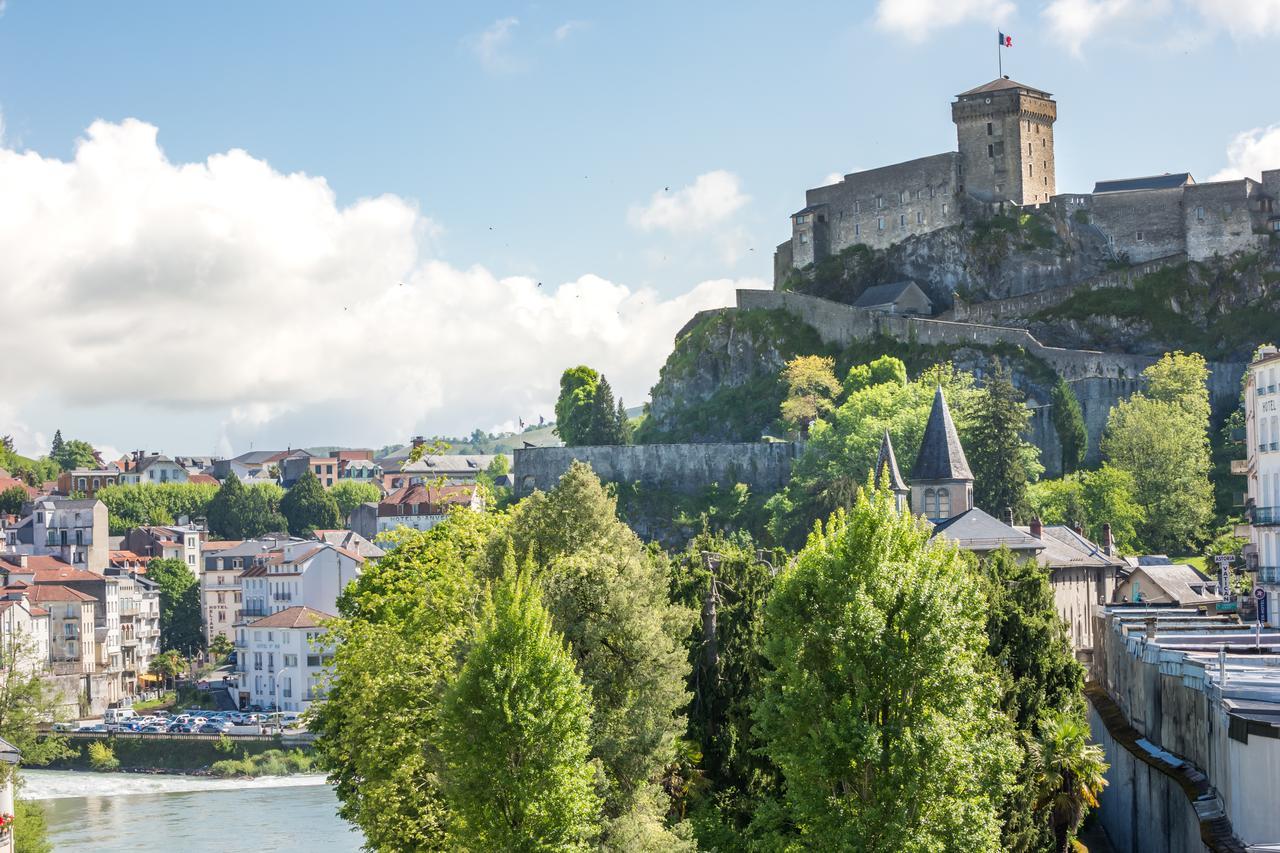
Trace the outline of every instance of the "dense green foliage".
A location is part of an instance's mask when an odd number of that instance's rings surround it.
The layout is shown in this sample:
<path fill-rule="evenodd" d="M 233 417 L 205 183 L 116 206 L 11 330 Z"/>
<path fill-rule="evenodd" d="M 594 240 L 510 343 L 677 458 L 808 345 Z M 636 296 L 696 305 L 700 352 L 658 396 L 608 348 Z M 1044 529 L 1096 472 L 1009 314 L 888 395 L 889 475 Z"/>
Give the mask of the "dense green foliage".
<path fill-rule="evenodd" d="M 25 502 L 29 500 L 28 492 L 21 486 L 14 485 L 0 492 L 0 514 L 19 514 Z"/>
<path fill-rule="evenodd" d="M 180 560 L 172 559 L 153 559 L 147 566 L 147 577 L 159 586 L 161 645 L 163 649 L 177 651 L 184 655 L 192 655 L 203 647 L 204 639 L 201 616 L 200 588 L 194 572 L 194 567 L 189 567 Z"/>
<path fill-rule="evenodd" d="M 1087 536 L 1097 542 L 1103 541 L 1103 524 L 1111 524 L 1115 548 L 1126 555 L 1144 550 L 1138 531 L 1146 519 L 1146 511 L 1137 503 L 1135 478 L 1129 471 L 1104 463 L 1100 468 L 1090 471 L 1080 471 L 1056 480 L 1045 480 L 1031 485 L 1028 490 L 1028 500 L 1031 511 L 1045 523 L 1072 526 L 1079 524 Z"/>
<path fill-rule="evenodd" d="M 100 772 L 109 772 L 118 770 L 121 765 L 110 743 L 105 741 L 97 740 L 90 743 L 87 748 L 87 753 L 89 764 L 92 770 Z"/>
<path fill-rule="evenodd" d="M 1209 478 L 1209 403 L 1207 387 L 1208 371 L 1202 356 L 1178 352 L 1167 355 L 1143 372 L 1148 381 L 1148 392 L 1138 393 L 1113 408 L 1102 443 L 1103 455 L 1110 464 L 1129 473 L 1134 478 L 1136 502 L 1146 514 L 1138 533 L 1145 545 L 1163 553 L 1183 553 L 1193 549 L 1204 538 L 1213 510 L 1213 490 Z"/>
<path fill-rule="evenodd" d="M 284 493 L 278 485 L 264 483 L 246 487 L 234 473 L 230 473 L 209 502 L 207 509 L 207 520 L 212 533 L 224 539 L 240 540 L 258 537 L 271 532 L 285 532 L 288 522 L 278 508 Z"/>
<path fill-rule="evenodd" d="M 835 400 L 842 389 L 834 371 L 835 363 L 834 358 L 811 355 L 792 358 L 783 367 L 782 378 L 786 391 L 786 396 L 780 407 L 782 421 L 788 428 L 802 436 L 807 436 L 811 425 L 820 417 L 826 414 L 833 408 Z"/>
<path fill-rule="evenodd" d="M 340 617 L 329 630 L 338 643 L 327 701 L 313 709 L 310 729 L 319 735 L 316 746 L 320 762 L 337 788 L 340 815 L 360 827 L 370 848 L 385 851 L 448 850 L 449 813 L 440 789 L 440 708 L 444 692 L 459 667 L 458 652 L 468 633 L 480 589 L 468 564 L 500 526 L 489 514 L 455 511 L 442 523 L 426 533 L 403 528 L 393 534 L 395 547 L 376 563 L 370 563 L 339 600 Z"/>
<path fill-rule="evenodd" d="M 30 666 L 35 653 L 34 644 L 27 640 L 6 642 L 0 650 L 0 737 L 18 749 L 23 766 L 41 766 L 66 755 L 68 751 L 65 738 L 55 733 L 43 734 L 38 731 L 38 724 L 55 717 L 56 699 L 52 685 L 43 676 L 43 672 Z M 10 765 L 0 765 L 0 783 L 8 777 Z"/>
<path fill-rule="evenodd" d="M 324 487 L 314 473 L 308 469 L 285 493 L 280 502 L 280 511 L 286 520 L 289 533 L 295 536 L 308 537 L 317 529 L 334 529 L 340 527 L 342 522 L 337 502 Z"/>
<path fill-rule="evenodd" d="M 0 437 L 0 468 L 29 485 L 38 485 L 57 478 L 60 469 L 58 464 L 47 457 L 32 459 L 18 454 L 14 451 L 12 438 L 7 435 Z"/>
<path fill-rule="evenodd" d="M 314 754 L 298 749 L 288 750 L 272 749 L 256 754 L 245 753 L 240 759 L 224 759 L 214 762 L 209 769 L 215 776 L 228 777 L 286 776 L 292 774 L 312 772 L 315 762 Z"/>
<path fill-rule="evenodd" d="M 793 566 L 779 576 L 767 606 L 764 653 L 770 664 L 756 716 L 768 753 L 786 777 L 786 803 L 806 848 L 872 851 L 1000 851 L 1000 803 L 1019 756 L 1008 718 L 999 712 L 1000 686 L 986 653 L 985 600 L 980 582 L 956 548 L 929 540 L 929 529 L 913 516 L 897 513 L 888 493 L 861 493 L 847 514 L 841 511 L 813 535 Z"/>
<path fill-rule="evenodd" d="M 844 384 L 844 398 L 831 413 L 814 425 L 802 456 L 797 461 L 788 487 L 770 502 L 774 541 L 791 546 L 801 542 L 814 521 L 825 517 L 837 508 L 850 506 L 858 489 L 873 468 L 885 430 L 889 432 L 900 463 L 912 460 L 917 455 L 937 386 L 942 385 L 962 435 L 969 424 L 965 417 L 979 392 L 974 389 L 971 374 L 957 372 L 948 363 L 925 371 L 913 381 L 907 381 L 905 366 L 898 359 L 886 356 L 868 365 L 851 368 Z"/>
<path fill-rule="evenodd" d="M 77 469 L 89 469 L 96 468 L 98 464 L 95 455 L 94 448 L 86 441 L 76 439 L 64 440 L 59 429 L 54 436 L 48 458 L 58 465 L 61 470 L 66 471 Z"/>
<path fill-rule="evenodd" d="M 476 851 L 586 851 L 599 830 L 600 804 L 594 789 L 595 770 L 588 761 L 590 701 L 562 637 L 551 630 L 551 620 L 536 589 L 517 570 L 510 554 L 506 573 L 482 612 L 477 636 L 458 675 L 445 694 L 441 718 L 444 795 L 457 817 L 452 835 L 460 848 Z"/>
<path fill-rule="evenodd" d="M 1050 400 L 1052 421 L 1060 443 L 1060 473 L 1068 474 L 1078 469 L 1083 462 L 1088 450 L 1088 435 L 1079 401 L 1068 383 L 1060 376 L 1053 389 Z"/>
<path fill-rule="evenodd" d="M 344 479 L 337 482 L 329 489 L 329 493 L 337 504 L 341 519 L 345 521 L 356 508 L 365 503 L 378 502 L 382 496 L 382 491 L 376 483 Z M 505 460 L 505 456 L 499 456 L 494 459 L 501 458 Z"/>
<path fill-rule="evenodd" d="M 967 459 L 974 474 L 974 499 L 977 506 L 994 515 L 1000 516 L 1006 508 L 1011 508 L 1017 518 L 1024 518 L 1029 514 L 1026 493 L 1028 480 L 1039 474 L 1038 449 L 1028 443 L 1025 438 L 1031 415 L 1022 395 L 1013 385 L 1008 371 L 1000 360 L 992 358 L 990 371 L 981 392 L 971 398 L 964 444 Z"/>
<path fill-rule="evenodd" d="M 106 505 L 109 515 L 109 527 L 112 535 L 122 535 L 132 528 L 143 526 L 174 524 L 183 516 L 189 519 L 207 518 L 211 503 L 220 488 L 212 484 L 180 483 L 147 484 L 105 486 L 96 492 L 96 497 Z"/>
<path fill-rule="evenodd" d="M 629 420 L 621 400 L 615 401 L 612 389 L 606 377 L 584 365 L 565 370 L 561 378 L 560 393 L 555 408 L 557 420 L 555 430 L 567 446 L 614 445 L 628 444 L 632 441 Z"/>
<path fill-rule="evenodd" d="M 1104 754 L 1101 747 L 1090 742 L 1090 729 L 1080 713 L 1055 713 L 1047 716 L 1042 725 L 1040 740 L 1036 743 L 1034 757 L 1037 774 L 1038 808 L 1049 816 L 1054 840 L 1052 850 L 1056 853 L 1067 853 L 1073 836 L 1082 821 L 1087 808 L 1098 806 L 1097 796 L 1106 785 Z"/>
<path fill-rule="evenodd" d="M 677 711 L 686 704 L 685 681 L 687 666 L 682 644 L 695 614 L 669 600 L 666 561 L 646 548 L 616 514 L 616 505 L 587 465 L 574 463 L 551 492 L 534 494 L 513 509 L 506 533 L 516 557 L 531 562 L 554 627 L 569 642 L 580 674 L 592 697 L 591 755 L 601 766 L 604 775 L 605 839 L 612 845 L 627 837 L 635 850 L 681 843 L 664 825 L 658 782 L 664 769 L 675 760 L 677 742 L 686 725 Z M 500 578 L 507 542 L 495 539 L 488 550 L 485 571 L 489 578 Z"/>
<path fill-rule="evenodd" d="M 18 798 L 15 802 L 13 831 L 15 838 L 14 853 L 52 853 L 52 845 L 47 839 L 48 827 L 45 813 L 41 801 Z"/>

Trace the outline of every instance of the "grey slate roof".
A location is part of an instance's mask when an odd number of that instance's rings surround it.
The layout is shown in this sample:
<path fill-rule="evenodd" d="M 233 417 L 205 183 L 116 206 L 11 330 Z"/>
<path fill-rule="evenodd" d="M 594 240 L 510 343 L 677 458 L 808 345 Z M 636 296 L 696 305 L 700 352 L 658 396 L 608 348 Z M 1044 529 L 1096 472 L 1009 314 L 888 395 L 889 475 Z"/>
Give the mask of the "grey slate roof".
<path fill-rule="evenodd" d="M 1093 191 L 1094 195 L 1113 192 L 1141 190 L 1166 189 L 1175 188 L 1196 183 L 1189 172 L 1179 172 L 1159 175 L 1096 182 Z"/>
<path fill-rule="evenodd" d="M 1002 522 L 979 508 L 975 507 L 935 525 L 933 536 L 942 535 L 966 550 L 981 551 L 996 550 L 1002 546 L 1015 550 L 1040 550 L 1045 548 L 1045 543 Z"/>
<path fill-rule="evenodd" d="M 982 94 L 986 94 L 1013 89 L 1020 89 L 1046 96 L 1051 94 L 1038 88 L 1017 82 L 1006 77 L 1001 77 L 990 82 L 961 93 L 956 97 L 963 97 Z"/>
<path fill-rule="evenodd" d="M 916 284 L 912 281 L 908 280 L 892 283 L 877 285 L 867 288 L 853 303 L 854 307 L 869 307 L 894 303 L 910 288 Z"/>
<path fill-rule="evenodd" d="M 913 483 L 919 485 L 925 482 L 955 480 L 974 480 L 968 464 L 941 387 L 936 390 L 931 412 L 928 420 L 920 449 L 911 474 Z"/>
<path fill-rule="evenodd" d="M 893 491 L 906 491 L 907 487 L 900 473 L 888 430 L 885 429 L 875 469 L 874 483 L 877 488 L 882 487 L 882 479 L 887 473 L 887 487 Z"/>

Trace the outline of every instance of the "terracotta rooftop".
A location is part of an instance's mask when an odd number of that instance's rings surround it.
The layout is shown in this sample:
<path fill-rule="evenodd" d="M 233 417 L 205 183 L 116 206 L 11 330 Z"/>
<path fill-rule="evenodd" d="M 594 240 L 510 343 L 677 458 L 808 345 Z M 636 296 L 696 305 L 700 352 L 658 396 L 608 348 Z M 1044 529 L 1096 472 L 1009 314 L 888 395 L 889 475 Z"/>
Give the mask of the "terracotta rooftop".
<path fill-rule="evenodd" d="M 40 584 L 27 590 L 28 599 L 34 602 L 71 601 L 78 602 L 95 602 L 94 597 L 87 594 L 71 588 L 55 584 Z"/>
<path fill-rule="evenodd" d="M 322 626 L 323 621 L 336 618 L 332 615 L 303 606 L 294 606 L 267 617 L 258 620 L 249 624 L 250 628 L 313 628 Z"/>
<path fill-rule="evenodd" d="M 26 567 L 22 566 L 22 557 L 17 555 L 0 556 L 0 568 L 15 573 L 27 573 L 44 571 L 69 570 L 73 569 L 70 565 L 55 557 L 47 555 L 32 555 L 26 556 Z"/>

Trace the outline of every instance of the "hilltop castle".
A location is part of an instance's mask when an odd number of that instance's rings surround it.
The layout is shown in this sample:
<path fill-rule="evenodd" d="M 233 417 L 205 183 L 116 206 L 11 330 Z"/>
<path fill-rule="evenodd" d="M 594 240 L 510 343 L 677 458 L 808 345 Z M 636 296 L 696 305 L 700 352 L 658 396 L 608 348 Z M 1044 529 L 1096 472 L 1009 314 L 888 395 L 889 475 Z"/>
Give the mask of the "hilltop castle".
<path fill-rule="evenodd" d="M 1116 259 L 1136 263 L 1179 255 L 1195 260 L 1260 248 L 1271 232 L 1280 233 L 1280 168 L 1262 172 L 1261 181 L 1248 178 L 1197 184 L 1188 172 L 1099 182 L 1089 194 L 1057 194 L 1054 145 L 1057 104 L 1050 93 L 1003 77 L 957 95 L 951 106 L 958 150 L 846 175 L 840 182 L 806 191 L 806 205 L 791 216 L 793 234 L 775 252 L 775 282 L 781 281 L 791 269 L 804 267 L 858 244 L 881 250 L 907 239 L 1012 207 L 1052 206 L 1099 231 Z"/>

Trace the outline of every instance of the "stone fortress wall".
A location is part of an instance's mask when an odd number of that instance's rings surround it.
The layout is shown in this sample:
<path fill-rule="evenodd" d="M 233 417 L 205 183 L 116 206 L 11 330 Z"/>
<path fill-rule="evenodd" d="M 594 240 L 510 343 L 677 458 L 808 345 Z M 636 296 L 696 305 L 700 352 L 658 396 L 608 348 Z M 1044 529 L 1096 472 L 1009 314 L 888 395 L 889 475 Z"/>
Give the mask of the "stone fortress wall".
<path fill-rule="evenodd" d="M 728 489 L 738 483 L 745 483 L 754 494 L 769 494 L 779 491 L 789 482 L 794 461 L 804 446 L 795 442 L 654 444 L 650 445 L 518 448 L 514 450 L 515 494 L 522 498 L 537 490 L 546 491 L 554 487 L 575 460 L 588 463 L 603 482 L 639 483 L 646 488 L 696 495 L 715 482 Z"/>

